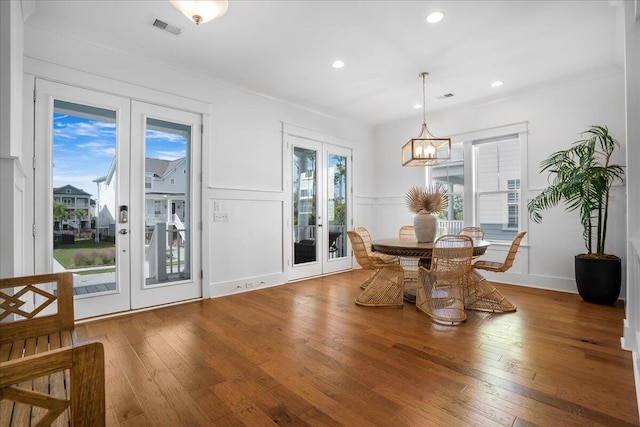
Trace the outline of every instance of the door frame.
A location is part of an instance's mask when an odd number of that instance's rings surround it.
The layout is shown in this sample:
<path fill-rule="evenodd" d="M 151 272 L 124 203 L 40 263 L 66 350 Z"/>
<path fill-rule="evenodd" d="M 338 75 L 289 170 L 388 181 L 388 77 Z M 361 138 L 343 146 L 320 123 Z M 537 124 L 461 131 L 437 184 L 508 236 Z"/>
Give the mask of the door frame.
<path fill-rule="evenodd" d="M 132 164 L 132 174 L 137 170 L 139 174 L 139 187 L 130 190 L 130 211 L 135 212 L 141 211 L 141 215 L 133 215 L 128 225 L 132 248 L 139 248 L 131 253 L 133 264 L 131 268 L 131 309 L 139 309 L 159 305 L 200 298 L 203 294 L 201 275 L 201 259 L 202 235 L 199 229 L 201 222 L 201 183 L 199 179 L 202 169 L 202 115 L 139 101 L 132 100 L 131 105 L 131 158 L 138 160 L 139 164 Z M 145 156 L 144 149 L 147 118 L 158 119 L 167 122 L 192 125 L 191 136 L 189 201 L 191 206 L 189 210 L 191 234 L 188 242 L 191 262 L 190 279 L 149 286 L 145 284 L 144 259 L 137 259 L 141 254 L 144 258 L 145 220 L 145 203 L 144 194 Z M 169 204 L 166 210 L 171 211 Z M 177 291 L 180 295 L 176 298 Z"/>
<path fill-rule="evenodd" d="M 35 274 L 49 273 L 54 271 L 52 251 L 53 247 L 53 219 L 51 209 L 53 201 L 52 189 L 53 141 L 53 118 L 54 100 L 58 99 L 82 105 L 88 105 L 116 111 L 116 150 L 130 147 L 130 102 L 127 98 L 36 78 L 35 85 L 36 98 L 34 109 L 34 223 L 36 232 L 34 234 L 34 264 Z M 101 295 L 97 298 L 85 298 L 75 299 L 74 305 L 76 318 L 83 318 L 130 310 L 130 286 L 121 286 L 130 282 L 129 262 L 123 262 L 124 258 L 129 256 L 129 240 L 116 238 L 116 291 Z M 116 167 L 122 175 L 118 179 L 116 192 L 121 193 L 121 185 L 129 181 L 129 171 L 128 152 L 126 158 L 118 151 L 116 158 L 118 163 Z"/>
<path fill-rule="evenodd" d="M 33 270 L 34 274 L 52 271 L 53 223 L 50 207 L 52 203 L 52 182 L 51 169 L 53 148 L 51 144 L 52 138 L 52 121 L 53 99 L 60 99 L 80 104 L 91 105 L 116 111 L 120 142 L 124 139 L 127 145 L 131 147 L 131 104 L 133 97 L 124 95 L 126 87 L 119 84 L 114 85 L 122 94 L 104 92 L 96 88 L 85 88 L 63 81 L 55 81 L 45 77 L 32 76 L 33 80 L 25 83 L 25 91 L 30 83 L 34 94 L 32 153 L 34 165 L 32 184 L 33 206 Z M 202 187 L 205 178 L 202 163 L 205 132 L 208 132 L 208 114 L 203 113 L 205 104 L 201 102 L 202 107 L 193 109 L 193 102 L 181 103 L 181 97 L 169 96 L 173 101 L 172 110 L 198 115 L 201 119 L 193 134 L 199 135 L 197 144 L 193 143 L 192 154 L 193 162 L 198 162 L 198 171 L 192 171 L 192 209 L 194 213 L 192 250 L 193 268 L 191 280 L 198 282 L 199 294 L 198 298 L 209 296 L 209 291 L 203 279 L 202 260 L 206 253 L 202 237 Z M 83 308 L 84 303 L 75 302 L 77 319 L 132 310 L 131 285 L 117 296 L 109 294 L 110 298 L 99 303 L 104 311 L 98 310 L 95 304 L 88 309 Z M 131 282 L 131 272 L 119 267 L 117 283 Z M 113 83 L 110 79 L 97 78 L 106 87 L 111 87 Z M 138 88 L 137 93 L 141 90 L 153 99 L 154 90 Z M 128 254 L 130 244 L 127 238 L 127 243 L 120 243 L 119 252 L 125 248 Z M 77 77 L 85 74 L 72 69 L 71 73 Z M 154 102 L 140 101 L 147 104 L 157 106 Z M 128 174 L 125 181 L 121 176 L 120 182 L 129 182 Z M 129 174 L 131 169 L 128 165 L 124 170 Z M 159 94 L 160 98 L 167 98 L 167 94 Z M 26 132 L 26 139 L 32 132 Z M 42 116 L 47 119 L 38 121 Z M 115 224 L 118 230 L 121 224 Z M 46 144 L 46 149 L 41 148 Z"/>
<path fill-rule="evenodd" d="M 325 172 L 327 166 L 328 152 L 333 147 L 338 151 L 342 151 L 347 156 L 347 216 L 346 223 L 348 228 L 353 227 L 353 185 L 352 181 L 353 173 L 353 151 L 348 141 L 326 135 L 318 132 L 288 124 L 282 122 L 283 146 L 283 186 L 285 193 L 284 201 L 285 211 L 283 217 L 283 229 L 285 268 L 289 280 L 298 280 L 309 277 L 349 270 L 352 268 L 351 244 L 346 238 L 346 256 L 337 260 L 340 262 L 330 261 L 325 256 L 328 252 L 327 247 L 329 229 L 328 225 L 323 227 L 320 237 L 321 245 L 316 245 L 316 262 L 298 266 L 294 266 L 293 259 L 293 224 L 291 220 L 293 211 L 292 192 L 292 170 L 293 146 L 317 150 L 318 156 L 316 161 L 317 177 L 317 190 L 318 198 L 326 199 L 327 193 Z M 326 217 L 326 207 L 323 202 L 322 218 Z"/>

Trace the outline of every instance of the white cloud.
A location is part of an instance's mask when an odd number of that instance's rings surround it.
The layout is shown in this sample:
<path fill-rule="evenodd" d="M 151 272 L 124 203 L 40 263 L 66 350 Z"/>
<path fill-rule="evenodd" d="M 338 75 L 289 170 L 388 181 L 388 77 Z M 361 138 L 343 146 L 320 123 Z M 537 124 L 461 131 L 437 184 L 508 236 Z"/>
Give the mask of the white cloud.
<path fill-rule="evenodd" d="M 185 153 L 184 150 L 166 151 L 161 150 L 159 151 L 155 151 L 151 153 L 147 153 L 147 157 L 149 157 L 164 160 L 168 160 L 170 161 L 185 157 Z"/>

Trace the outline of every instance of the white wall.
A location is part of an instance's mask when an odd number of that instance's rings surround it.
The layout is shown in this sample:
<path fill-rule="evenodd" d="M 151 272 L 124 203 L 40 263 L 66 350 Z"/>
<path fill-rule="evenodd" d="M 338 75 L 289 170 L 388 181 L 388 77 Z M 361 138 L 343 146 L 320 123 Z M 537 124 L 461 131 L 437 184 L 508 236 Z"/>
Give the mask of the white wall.
<path fill-rule="evenodd" d="M 427 113 L 427 121 L 433 134 L 440 136 L 452 136 L 527 121 L 528 129 L 528 152 L 522 154 L 527 157 L 528 187 L 522 189 L 523 202 L 533 197 L 546 186 L 546 176 L 538 173 L 540 161 L 556 150 L 567 148 L 580 137 L 579 133 L 596 124 L 607 124 L 612 135 L 623 145 L 613 160 L 619 164 L 625 164 L 624 77 L 622 70 L 612 70 L 599 77 L 557 86 L 525 96 L 432 114 Z M 543 223 L 539 225 L 531 222 L 527 223 L 528 239 L 517 259 L 517 263 L 510 271 L 499 276 L 498 280 L 566 291 L 575 292 L 573 256 L 585 251 L 578 213 L 566 213 L 561 207 L 543 212 Z M 403 195 L 410 186 L 423 183 L 425 177 L 415 168 L 400 167 L 399 155 L 402 144 L 418 133 L 421 120 L 419 116 L 378 126 L 375 131 L 377 194 L 376 225 L 377 237 L 394 237 L 400 225 L 412 223 L 403 202 Z M 625 186 L 618 186 L 613 190 L 606 251 L 623 257 L 623 270 L 625 265 L 626 245 Z M 502 259 L 504 248 L 493 247 L 487 258 Z M 624 287 L 620 297 L 626 297 Z"/>
<path fill-rule="evenodd" d="M 11 277 L 22 273 L 23 251 L 24 187 L 25 179 L 20 151 L 22 139 L 22 92 L 23 22 L 21 3 L 12 1 L 1 1 L 0 6 L 0 174 L 1 178 L 0 183 L 0 235 L 0 277 Z"/>
<path fill-rule="evenodd" d="M 633 351 L 633 359 L 636 388 L 636 398 L 640 400 L 640 368 L 639 364 L 640 328 L 640 220 L 640 167 L 640 119 L 640 54 L 640 5 L 639 1 L 625 2 L 625 72 L 626 114 L 626 131 L 628 143 L 627 160 L 627 209 L 628 243 L 627 295 L 626 316 L 624 328 L 623 348 Z"/>
<path fill-rule="evenodd" d="M 183 68 L 178 64 L 157 63 L 153 59 L 130 56 L 121 52 L 36 28 L 27 23 L 25 30 L 25 88 L 35 76 L 160 104 L 205 113 L 205 130 L 203 141 L 203 266 L 205 283 L 211 285 L 204 294 L 213 296 L 234 292 L 236 285 L 249 280 L 267 286 L 287 281 L 283 256 L 284 233 L 283 224 L 285 198 L 289 196 L 284 187 L 283 178 L 282 121 L 349 141 L 355 157 L 354 195 L 373 195 L 373 181 L 370 170 L 373 154 L 370 149 L 372 138 L 371 128 L 357 121 L 292 105 L 233 86 Z M 229 214 L 229 223 L 213 222 L 213 201 L 220 202 L 223 210 Z M 354 208 L 355 220 L 373 207 L 364 205 Z M 32 117 L 25 119 L 25 131 L 29 133 Z M 29 157 L 29 144 L 23 146 L 24 156 Z"/>

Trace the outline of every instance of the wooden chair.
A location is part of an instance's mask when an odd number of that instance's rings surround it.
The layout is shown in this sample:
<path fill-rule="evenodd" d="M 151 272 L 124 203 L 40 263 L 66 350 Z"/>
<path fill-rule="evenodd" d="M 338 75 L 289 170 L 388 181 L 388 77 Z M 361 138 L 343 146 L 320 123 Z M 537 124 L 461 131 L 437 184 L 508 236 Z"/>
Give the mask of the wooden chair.
<path fill-rule="evenodd" d="M 431 265 L 429 269 L 419 267 L 419 279 L 417 288 L 416 307 L 424 312 L 437 322 L 456 324 L 466 320 L 463 290 L 464 279 L 470 271 L 473 252 L 473 241 L 469 236 L 459 235 L 445 235 L 438 238 L 434 243 Z"/>
<path fill-rule="evenodd" d="M 466 235 L 470 237 L 474 240 L 480 240 L 484 239 L 484 231 L 481 227 L 469 226 L 470 227 L 465 227 L 461 230 L 459 234 L 462 235 Z"/>
<path fill-rule="evenodd" d="M 520 244 L 527 232 L 523 231 L 518 234 L 513 240 L 508 253 L 505 259 L 502 263 L 498 262 L 479 260 L 473 264 L 473 271 L 467 276 L 465 286 L 465 308 L 470 309 L 483 311 L 500 312 L 514 312 L 518 308 L 510 302 L 488 281 L 478 271 L 477 269 L 495 272 L 504 272 L 511 268 Z"/>
<path fill-rule="evenodd" d="M 404 271 L 405 281 L 416 281 L 418 276 L 418 270 L 419 258 L 415 257 L 399 257 L 399 264 L 403 267 Z M 399 233 L 399 239 L 411 239 L 416 240 L 414 226 L 410 225 L 405 225 L 400 228 Z"/>
<path fill-rule="evenodd" d="M 369 255 L 373 255 L 377 257 L 384 262 L 396 263 L 400 263 L 398 257 L 390 255 L 378 253 L 373 253 L 371 244 L 372 240 L 370 232 L 364 227 L 357 227 L 353 230 L 360 235 L 365 245 L 366 250 Z"/>
<path fill-rule="evenodd" d="M 73 280 L 71 273 L 59 273 L 13 278 L 0 279 L 0 418 L 2 426 L 40 426 L 59 425 L 100 427 L 105 425 L 105 374 L 103 345 L 99 342 L 78 343 L 74 329 Z"/>
<path fill-rule="evenodd" d="M 373 270 L 374 272 L 360 287 L 364 289 L 359 296 L 355 299 L 356 304 L 366 306 L 393 306 L 402 307 L 403 303 L 404 281 L 404 272 L 400 264 L 385 262 L 378 257 L 367 253 L 365 243 L 360 235 L 354 231 L 348 231 L 347 233 L 351 243 L 353 251 L 357 261 L 363 269 Z"/>

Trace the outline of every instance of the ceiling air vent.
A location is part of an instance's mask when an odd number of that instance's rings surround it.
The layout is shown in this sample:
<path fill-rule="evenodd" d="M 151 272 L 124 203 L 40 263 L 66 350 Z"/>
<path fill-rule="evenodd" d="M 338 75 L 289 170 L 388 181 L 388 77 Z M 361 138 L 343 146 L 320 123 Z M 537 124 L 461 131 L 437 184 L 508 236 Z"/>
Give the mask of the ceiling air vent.
<path fill-rule="evenodd" d="M 158 19 L 155 19 L 152 25 L 157 28 L 178 36 L 182 33 L 182 29 L 179 28 L 175 26 L 169 24 Z"/>
<path fill-rule="evenodd" d="M 447 93 L 439 97 L 437 98 L 439 99 L 443 99 L 452 97 L 455 95 L 452 93 Z"/>

